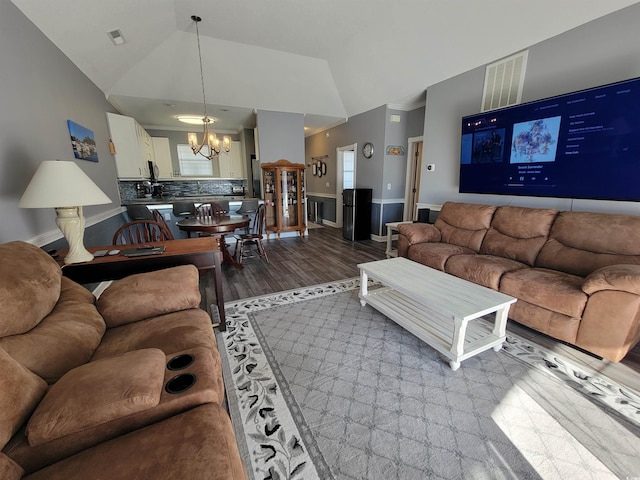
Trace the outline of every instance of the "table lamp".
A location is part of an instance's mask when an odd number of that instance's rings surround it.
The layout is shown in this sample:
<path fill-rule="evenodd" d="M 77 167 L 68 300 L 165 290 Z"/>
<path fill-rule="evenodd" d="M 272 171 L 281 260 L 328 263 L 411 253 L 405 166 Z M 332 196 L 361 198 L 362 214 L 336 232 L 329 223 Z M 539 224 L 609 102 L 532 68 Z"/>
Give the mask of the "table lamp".
<path fill-rule="evenodd" d="M 54 161 L 43 161 L 38 168 L 19 202 L 19 208 L 55 208 L 57 216 L 56 223 L 69 244 L 69 251 L 64 260 L 64 264 L 87 262 L 93 260 L 93 255 L 85 249 L 83 242 L 85 223 L 82 206 L 112 203 L 106 195 L 80 168 L 74 161 Z"/>

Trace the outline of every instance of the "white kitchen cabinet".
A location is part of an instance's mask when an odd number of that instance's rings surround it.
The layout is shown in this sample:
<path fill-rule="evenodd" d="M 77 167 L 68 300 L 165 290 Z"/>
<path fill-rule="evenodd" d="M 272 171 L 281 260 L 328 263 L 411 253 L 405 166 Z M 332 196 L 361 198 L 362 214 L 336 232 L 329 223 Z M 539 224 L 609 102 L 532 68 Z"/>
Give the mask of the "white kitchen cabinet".
<path fill-rule="evenodd" d="M 174 171 L 172 161 L 169 139 L 165 137 L 152 137 L 152 141 L 155 160 L 155 164 L 158 169 L 158 179 L 160 180 L 173 179 L 174 175 L 173 174 Z"/>
<path fill-rule="evenodd" d="M 118 177 L 122 179 L 146 179 L 150 176 L 148 162 L 154 160 L 153 146 L 151 138 L 148 134 L 133 118 L 108 112 L 107 117 L 111 139 L 115 147 L 115 153 L 114 155 Z"/>
<path fill-rule="evenodd" d="M 242 178 L 246 178 L 245 167 L 245 163 L 242 157 L 242 146 L 240 141 L 232 141 L 231 150 L 229 153 L 221 153 L 218 157 L 219 161 L 220 175 L 221 178 L 234 178 L 238 179 Z"/>

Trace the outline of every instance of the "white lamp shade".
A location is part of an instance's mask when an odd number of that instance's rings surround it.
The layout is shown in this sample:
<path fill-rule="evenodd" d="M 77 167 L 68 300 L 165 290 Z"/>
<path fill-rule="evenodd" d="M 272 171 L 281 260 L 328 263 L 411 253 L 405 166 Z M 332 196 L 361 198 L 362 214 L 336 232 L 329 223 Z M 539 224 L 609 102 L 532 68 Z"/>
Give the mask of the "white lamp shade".
<path fill-rule="evenodd" d="M 107 204 L 112 202 L 109 198 L 80 168 L 74 161 L 55 161 L 43 161 L 38 168 L 19 202 L 19 207 L 24 208 L 72 207 L 79 206 Z"/>

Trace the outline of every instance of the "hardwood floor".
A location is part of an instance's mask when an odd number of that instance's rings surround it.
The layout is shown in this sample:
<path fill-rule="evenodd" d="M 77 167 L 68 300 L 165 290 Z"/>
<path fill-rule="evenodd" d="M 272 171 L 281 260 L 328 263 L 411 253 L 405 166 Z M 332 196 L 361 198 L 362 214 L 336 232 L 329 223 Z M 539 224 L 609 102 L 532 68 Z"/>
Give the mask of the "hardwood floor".
<path fill-rule="evenodd" d="M 226 264 L 222 266 L 225 281 L 223 293 L 226 302 L 233 300 L 256 296 L 359 276 L 358 263 L 384 259 L 386 244 L 370 240 L 353 242 L 343 239 L 341 230 L 325 226 L 309 230 L 309 235 L 303 238 L 295 237 L 278 239 L 273 235 L 263 242 L 269 258 L 270 264 L 258 257 L 243 260 L 244 269 L 239 270 Z M 230 243 L 232 253 L 235 245 L 232 238 L 228 238 L 226 243 Z"/>
<path fill-rule="evenodd" d="M 320 228 L 311 229 L 308 236 L 303 238 L 283 238 L 279 240 L 274 236 L 264 242 L 270 264 L 257 257 L 244 260 L 245 269 L 239 270 L 225 264 L 223 268 L 224 284 L 223 290 L 225 302 L 355 277 L 359 275 L 358 263 L 384 259 L 386 243 L 369 240 L 353 242 L 343 239 L 341 230 L 325 226 Z M 561 352 L 576 363 L 596 371 L 603 373 L 613 380 L 640 393 L 640 343 L 618 364 L 601 360 L 510 321 L 507 329 L 555 351 Z M 210 305 L 215 303 L 215 295 L 210 275 L 204 275 L 202 279 L 205 302 Z M 229 237 L 228 242 L 234 250 L 233 239 Z"/>

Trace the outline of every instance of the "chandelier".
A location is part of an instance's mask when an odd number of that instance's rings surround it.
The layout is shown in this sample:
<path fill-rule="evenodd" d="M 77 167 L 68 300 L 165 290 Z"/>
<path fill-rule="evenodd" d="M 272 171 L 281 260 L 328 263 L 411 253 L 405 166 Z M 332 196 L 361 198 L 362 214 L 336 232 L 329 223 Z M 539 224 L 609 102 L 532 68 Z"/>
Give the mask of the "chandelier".
<path fill-rule="evenodd" d="M 206 101 L 204 80 L 198 23 L 203 19 L 196 15 L 192 15 L 191 18 L 195 23 L 197 40 L 203 99 L 204 113 L 201 121 L 203 125 L 203 136 L 201 144 L 198 140 L 196 133 L 188 133 L 188 142 L 195 155 L 199 154 L 211 160 L 222 151 L 228 153 L 231 148 L 231 141 L 228 136 L 224 136 L 222 144 L 213 132 L 209 133 L 209 125 L 214 123 L 215 120 L 207 115 L 206 108 Z M 206 155 L 202 150 L 206 144 L 208 148 L 208 152 Z"/>

